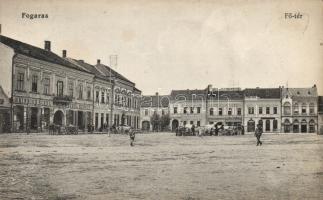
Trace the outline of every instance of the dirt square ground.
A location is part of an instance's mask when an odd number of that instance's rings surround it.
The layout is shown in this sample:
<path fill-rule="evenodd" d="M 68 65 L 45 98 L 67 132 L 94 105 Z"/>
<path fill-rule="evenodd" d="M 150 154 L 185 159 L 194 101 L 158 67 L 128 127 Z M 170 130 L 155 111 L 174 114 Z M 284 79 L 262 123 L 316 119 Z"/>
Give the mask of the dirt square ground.
<path fill-rule="evenodd" d="M 311 134 L 269 134 L 262 137 L 264 145 L 256 147 L 256 138 L 251 135 L 237 136 L 177 137 L 172 133 L 137 134 L 134 147 L 129 146 L 129 137 L 125 135 L 80 135 L 12 134 L 0 135 L 0 199 L 121 199 L 184 199 L 188 200 L 201 199 L 323 199 L 323 136 Z"/>

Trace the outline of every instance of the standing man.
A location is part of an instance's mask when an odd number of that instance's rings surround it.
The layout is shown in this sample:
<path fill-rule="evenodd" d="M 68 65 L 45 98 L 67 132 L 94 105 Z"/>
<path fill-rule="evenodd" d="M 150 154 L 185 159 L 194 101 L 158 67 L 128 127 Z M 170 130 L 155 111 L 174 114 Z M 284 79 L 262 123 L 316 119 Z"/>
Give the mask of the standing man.
<path fill-rule="evenodd" d="M 260 143 L 260 147 L 262 145 L 262 141 L 261 143 L 260 138 L 262 134 L 262 126 L 261 128 L 260 124 L 258 124 L 256 130 L 255 131 L 255 135 L 257 139 L 257 147 Z"/>
<path fill-rule="evenodd" d="M 132 128 L 129 130 L 130 142 L 130 146 L 134 146 L 135 132 Z"/>

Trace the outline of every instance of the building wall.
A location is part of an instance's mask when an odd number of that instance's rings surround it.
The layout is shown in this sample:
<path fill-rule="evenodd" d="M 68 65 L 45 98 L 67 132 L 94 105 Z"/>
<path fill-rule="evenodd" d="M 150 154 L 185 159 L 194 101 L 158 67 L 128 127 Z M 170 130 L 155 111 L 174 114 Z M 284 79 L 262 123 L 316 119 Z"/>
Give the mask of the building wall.
<path fill-rule="evenodd" d="M 242 124 L 243 110 L 243 99 L 239 100 L 218 100 L 220 101 L 214 100 L 209 100 L 208 102 L 207 123 L 210 124 L 221 123 L 224 125 L 233 125 Z M 222 110 L 222 115 L 221 112 L 221 108 Z"/>
<path fill-rule="evenodd" d="M 76 70 L 39 60 L 19 54 L 14 61 L 14 80 L 13 84 L 14 92 L 14 127 L 15 131 L 24 130 L 30 127 L 41 131 L 44 126 L 48 126 L 49 123 L 53 123 L 55 118 L 54 114 L 58 111 L 63 113 L 62 125 L 72 124 L 77 125 L 82 128 L 86 128 L 87 121 L 89 121 L 88 113 L 92 113 L 92 97 L 87 99 L 86 95 L 87 93 L 86 88 L 93 90 L 93 75 L 88 73 Z M 72 100 L 66 104 L 59 104 L 54 100 L 58 95 L 58 81 L 61 81 L 63 90 L 63 96 L 70 96 L 72 91 L 73 95 Z M 21 75 L 23 75 L 23 88 L 18 87 L 18 80 Z M 49 79 L 49 85 L 48 90 L 45 91 L 45 79 Z M 33 92 L 32 89 L 32 82 L 37 83 L 37 90 Z M 33 126 L 31 125 L 32 121 L 38 121 Z"/>
<path fill-rule="evenodd" d="M 186 124 L 190 124 L 192 123 L 197 126 L 199 125 L 202 126 L 206 125 L 206 118 L 205 101 L 198 100 L 192 101 L 191 100 L 185 101 L 178 101 L 170 100 L 169 110 L 171 121 L 170 125 L 172 130 L 174 125 L 177 121 L 179 126 L 184 126 L 186 122 Z M 177 109 L 177 113 L 173 112 L 176 107 Z M 185 114 L 184 111 L 185 108 L 187 108 L 187 112 Z M 192 114 L 190 108 L 192 107 L 193 108 L 193 112 Z M 200 113 L 198 113 L 198 106 L 200 109 Z"/>
<path fill-rule="evenodd" d="M 254 128 L 251 128 L 250 125 L 253 120 L 255 127 L 260 123 L 263 122 L 263 131 L 266 132 L 280 132 L 281 130 L 281 100 L 279 99 L 261 99 L 256 97 L 254 98 L 247 98 L 246 96 L 245 100 L 244 111 L 244 123 L 245 131 L 248 132 L 254 132 Z M 254 112 L 253 114 L 249 113 L 249 110 L 252 109 L 253 107 Z M 269 115 L 267 112 L 267 108 L 269 108 Z M 269 125 L 267 130 L 267 122 L 269 122 L 268 125 Z M 274 113 L 274 111 L 275 110 L 278 112 Z M 249 129 L 248 126 L 248 122 L 249 124 Z M 261 114 L 260 110 L 262 110 Z"/>
<path fill-rule="evenodd" d="M 12 62 L 14 54 L 14 50 L 1 43 L 0 44 L 0 58 L 1 56 L 0 63 L 1 75 L 0 84 L 5 93 L 8 97 L 11 97 L 12 76 Z"/>

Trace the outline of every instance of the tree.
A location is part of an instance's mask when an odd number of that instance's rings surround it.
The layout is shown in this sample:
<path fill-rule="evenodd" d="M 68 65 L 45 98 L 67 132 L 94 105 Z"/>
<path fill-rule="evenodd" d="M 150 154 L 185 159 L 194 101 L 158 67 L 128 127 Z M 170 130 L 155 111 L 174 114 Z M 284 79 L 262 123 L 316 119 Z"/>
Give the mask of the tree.
<path fill-rule="evenodd" d="M 151 116 L 150 121 L 150 122 L 152 126 L 152 130 L 154 131 L 158 131 L 160 124 L 160 117 L 156 112 Z"/>
<path fill-rule="evenodd" d="M 164 114 L 166 115 L 162 115 L 160 119 L 160 124 L 162 131 L 164 131 L 168 129 L 170 122 L 170 118 L 169 114 Z"/>

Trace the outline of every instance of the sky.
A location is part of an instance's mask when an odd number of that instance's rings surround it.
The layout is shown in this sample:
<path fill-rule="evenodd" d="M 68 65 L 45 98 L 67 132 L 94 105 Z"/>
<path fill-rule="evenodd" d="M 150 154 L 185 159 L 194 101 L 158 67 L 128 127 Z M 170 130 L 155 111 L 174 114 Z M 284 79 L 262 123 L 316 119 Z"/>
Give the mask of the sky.
<path fill-rule="evenodd" d="M 136 1 L 120 0 L 71 0 L 67 1 L 59 0 L 9 0 L 0 0 L 0 21 L 3 35 L 43 48 L 45 40 L 51 40 L 52 51 L 60 55 L 63 49 L 67 49 L 67 56 L 78 59 L 82 59 L 94 65 L 99 58 L 103 64 L 109 64 L 109 55 L 118 55 L 118 64 L 115 69 L 135 83 L 145 96 L 156 93 L 169 94 L 172 89 L 204 89 L 209 84 L 219 88 L 239 87 L 243 88 L 258 87 L 312 87 L 315 83 L 321 96 L 323 92 L 323 0 L 270 1 L 264 0 L 217 1 L 197 0 L 140 0 Z M 35 14 L 48 14 L 48 19 L 30 19 L 22 17 L 22 13 Z M 293 18 L 285 18 L 285 13 L 299 13 L 303 16 L 297 19 Z"/>

